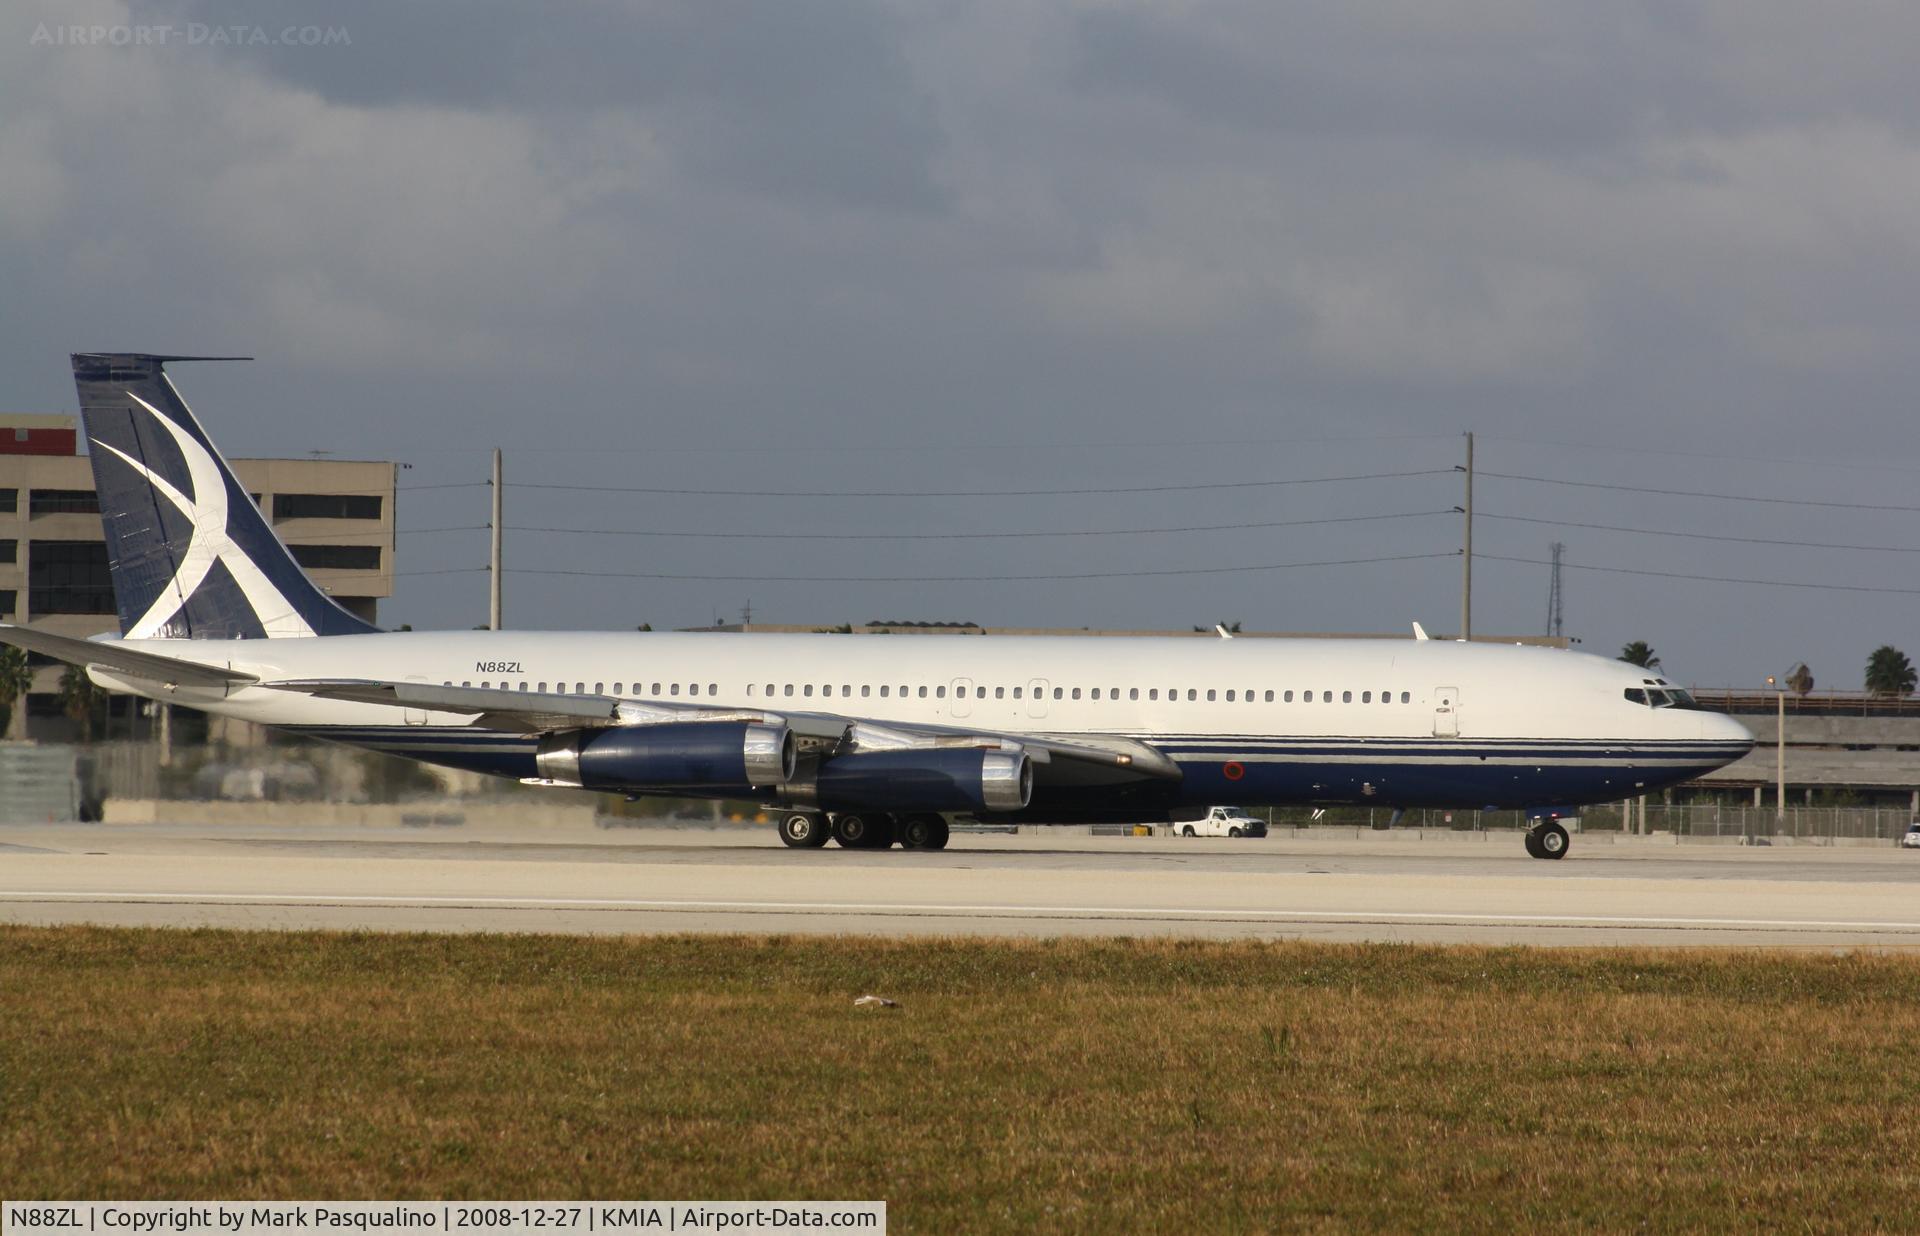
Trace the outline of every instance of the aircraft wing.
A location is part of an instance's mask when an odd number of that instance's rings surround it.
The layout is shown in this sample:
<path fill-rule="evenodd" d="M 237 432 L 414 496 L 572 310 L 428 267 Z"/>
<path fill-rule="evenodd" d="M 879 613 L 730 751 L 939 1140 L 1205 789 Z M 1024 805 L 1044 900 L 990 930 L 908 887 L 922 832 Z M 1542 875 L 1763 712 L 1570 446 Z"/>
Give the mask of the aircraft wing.
<path fill-rule="evenodd" d="M 1122 735 L 1080 734 L 1061 736 L 870 720 L 846 714 L 719 707 L 688 702 L 636 701 L 601 695 L 547 693 L 364 679 L 305 679 L 261 682 L 261 687 L 317 697 L 466 715 L 474 727 L 539 733 L 561 730 L 687 722 L 741 721 L 787 726 L 803 744 L 832 755 L 875 750 L 994 747 L 1024 750 L 1039 765 L 1054 759 L 1130 772 L 1146 777 L 1178 779 L 1181 771 L 1168 757 L 1147 743 Z"/>
<path fill-rule="evenodd" d="M 80 666 L 96 666 L 132 677 L 160 682 L 168 686 L 226 687 L 250 684 L 258 681 L 256 675 L 223 667 L 134 650 L 115 644 L 74 638 L 11 624 L 0 624 L 0 641 Z"/>

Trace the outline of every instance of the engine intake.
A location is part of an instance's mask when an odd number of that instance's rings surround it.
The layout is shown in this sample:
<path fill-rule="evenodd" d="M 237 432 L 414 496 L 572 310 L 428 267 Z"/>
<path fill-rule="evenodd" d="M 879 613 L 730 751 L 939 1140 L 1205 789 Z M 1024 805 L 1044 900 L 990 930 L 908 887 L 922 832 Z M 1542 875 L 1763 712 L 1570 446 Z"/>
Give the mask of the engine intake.
<path fill-rule="evenodd" d="M 793 776 L 796 760 L 795 739 L 787 727 L 748 723 L 682 722 L 553 733 L 541 742 L 535 762 L 543 778 L 597 790 L 632 792 L 688 791 L 748 794 L 752 789 L 781 785 Z"/>
<path fill-rule="evenodd" d="M 912 811 L 1018 811 L 1030 802 L 1033 780 L 1032 765 L 1027 753 L 972 749 L 909 749 L 848 754 L 820 763 L 814 793 L 821 808 L 831 810 Z"/>

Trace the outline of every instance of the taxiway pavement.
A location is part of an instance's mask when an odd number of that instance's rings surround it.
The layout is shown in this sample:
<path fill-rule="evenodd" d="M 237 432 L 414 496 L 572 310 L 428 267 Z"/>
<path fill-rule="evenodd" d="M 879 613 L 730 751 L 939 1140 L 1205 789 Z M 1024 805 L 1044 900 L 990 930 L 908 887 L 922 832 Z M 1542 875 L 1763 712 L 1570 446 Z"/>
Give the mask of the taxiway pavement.
<path fill-rule="evenodd" d="M 788 850 L 768 828 L 485 831 L 39 825 L 0 827 L 0 921 L 319 929 L 604 933 L 703 932 L 1037 936 L 1068 935 L 1192 936 L 1501 944 L 1920 949 L 1920 853 L 1891 849 L 1676 847 L 1577 838 L 1569 858 L 1555 863 L 1526 858 L 1515 835 L 1423 840 L 1278 837 L 1251 839 L 1092 837 L 1081 830 L 956 836 L 945 852 Z"/>

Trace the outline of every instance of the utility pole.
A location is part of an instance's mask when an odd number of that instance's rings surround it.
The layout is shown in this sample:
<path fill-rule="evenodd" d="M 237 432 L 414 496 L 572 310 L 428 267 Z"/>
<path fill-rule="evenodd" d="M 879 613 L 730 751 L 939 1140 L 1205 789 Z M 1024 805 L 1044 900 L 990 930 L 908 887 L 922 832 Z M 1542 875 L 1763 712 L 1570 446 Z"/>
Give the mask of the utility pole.
<path fill-rule="evenodd" d="M 490 552 L 490 614 L 489 629 L 496 631 L 502 629 L 502 529 L 503 507 L 502 452 L 496 447 L 492 454 L 492 496 Z"/>
<path fill-rule="evenodd" d="M 1563 633 L 1562 558 L 1565 547 L 1564 542 L 1550 542 L 1551 570 L 1546 633 L 1550 637 L 1561 637 Z"/>
<path fill-rule="evenodd" d="M 1460 639 L 1469 642 L 1472 638 L 1471 615 L 1473 505 L 1474 449 L 1473 433 L 1466 433 L 1465 502 L 1462 509 L 1464 518 L 1463 559 L 1463 585 Z"/>

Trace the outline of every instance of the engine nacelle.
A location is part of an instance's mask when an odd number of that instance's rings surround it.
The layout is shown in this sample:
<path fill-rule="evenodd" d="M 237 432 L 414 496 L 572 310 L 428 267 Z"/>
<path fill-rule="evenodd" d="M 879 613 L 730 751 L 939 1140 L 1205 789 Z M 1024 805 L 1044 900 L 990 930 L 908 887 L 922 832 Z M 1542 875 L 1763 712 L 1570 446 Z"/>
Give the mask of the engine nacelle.
<path fill-rule="evenodd" d="M 1033 778 L 1031 761 L 1025 752 L 951 748 L 891 750 L 849 754 L 821 762 L 814 790 L 818 805 L 825 810 L 909 811 L 1016 811 L 1026 807 L 1031 797 Z"/>
<path fill-rule="evenodd" d="M 542 740 L 535 762 L 542 778 L 604 791 L 721 793 L 747 795 L 754 789 L 781 785 L 793 776 L 796 760 L 795 738 L 785 726 L 732 722 L 679 722 L 558 732 Z"/>

